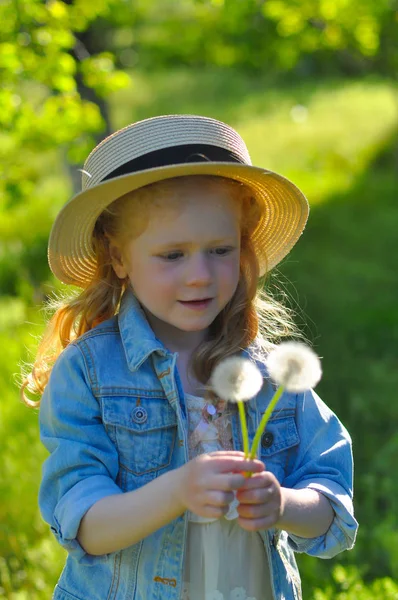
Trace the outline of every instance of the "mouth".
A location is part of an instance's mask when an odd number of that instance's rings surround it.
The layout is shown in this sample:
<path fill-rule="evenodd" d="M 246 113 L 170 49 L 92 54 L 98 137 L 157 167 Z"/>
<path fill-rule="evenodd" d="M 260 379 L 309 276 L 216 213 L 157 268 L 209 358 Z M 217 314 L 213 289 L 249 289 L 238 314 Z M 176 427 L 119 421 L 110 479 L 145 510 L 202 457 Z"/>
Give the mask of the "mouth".
<path fill-rule="evenodd" d="M 213 298 L 205 298 L 201 299 L 187 301 L 184 301 L 180 300 L 179 303 L 186 307 L 194 309 L 200 310 L 205 308 L 212 302 Z"/>

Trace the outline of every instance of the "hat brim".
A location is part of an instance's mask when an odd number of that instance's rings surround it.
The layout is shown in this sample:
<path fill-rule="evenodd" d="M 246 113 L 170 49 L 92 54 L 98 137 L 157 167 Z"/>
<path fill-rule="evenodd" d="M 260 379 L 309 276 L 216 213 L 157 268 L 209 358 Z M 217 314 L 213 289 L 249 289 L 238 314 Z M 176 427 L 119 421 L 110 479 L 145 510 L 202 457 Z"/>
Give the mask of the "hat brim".
<path fill-rule="evenodd" d="M 308 203 L 303 193 L 291 182 L 279 174 L 246 164 L 228 163 L 200 162 L 173 165 L 145 170 L 107 180 L 74 196 L 60 211 L 53 225 L 50 235 L 48 249 L 48 258 L 50 267 L 55 276 L 64 283 L 85 287 L 92 278 L 96 269 L 96 261 L 92 245 L 92 236 L 96 220 L 104 209 L 116 199 L 131 191 L 162 180 L 191 175 L 208 175 L 224 177 L 238 181 L 252 189 L 257 201 L 264 204 L 264 216 L 253 235 L 253 243 L 258 257 L 261 275 L 275 267 L 288 253 L 297 241 L 305 226 L 309 211 Z"/>

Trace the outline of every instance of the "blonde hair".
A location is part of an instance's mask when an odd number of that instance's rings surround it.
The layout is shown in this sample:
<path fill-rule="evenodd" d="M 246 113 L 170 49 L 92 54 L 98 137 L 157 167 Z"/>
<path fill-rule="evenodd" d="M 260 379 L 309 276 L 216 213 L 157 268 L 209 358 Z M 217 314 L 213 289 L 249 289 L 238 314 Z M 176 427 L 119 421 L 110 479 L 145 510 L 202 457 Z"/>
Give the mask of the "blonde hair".
<path fill-rule="evenodd" d="M 93 248 L 97 263 L 95 274 L 79 294 L 52 304 L 56 311 L 48 324 L 37 351 L 36 359 L 31 370 L 25 378 L 21 390 L 23 401 L 29 406 L 38 406 L 40 401 L 31 400 L 25 392 L 42 395 L 47 384 L 53 365 L 60 354 L 69 344 L 100 323 L 117 314 L 121 297 L 128 284 L 128 280 L 120 280 L 116 275 L 112 266 L 108 243 L 115 240 L 122 245 L 140 234 L 147 225 L 151 210 L 165 201 L 172 191 L 174 198 L 176 189 L 183 191 L 187 185 L 198 184 L 228 191 L 232 199 L 241 203 L 241 241 L 240 276 L 237 288 L 232 298 L 211 324 L 206 340 L 201 343 L 192 356 L 191 365 L 194 374 L 201 383 L 206 384 L 214 368 L 222 359 L 235 354 L 251 345 L 254 341 L 257 354 L 261 359 L 280 338 L 298 335 L 292 319 L 292 311 L 266 293 L 259 278 L 259 264 L 251 239 L 261 217 L 262 206 L 257 202 L 250 189 L 239 182 L 215 176 L 189 176 L 161 181 L 129 193 L 113 202 L 98 218 L 93 235 Z"/>

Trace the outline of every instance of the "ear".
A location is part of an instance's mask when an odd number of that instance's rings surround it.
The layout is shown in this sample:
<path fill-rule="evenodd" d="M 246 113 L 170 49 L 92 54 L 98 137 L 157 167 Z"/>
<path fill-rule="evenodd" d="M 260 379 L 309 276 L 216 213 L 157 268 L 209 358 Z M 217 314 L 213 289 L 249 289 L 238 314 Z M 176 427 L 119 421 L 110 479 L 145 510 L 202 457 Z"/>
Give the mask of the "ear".
<path fill-rule="evenodd" d="M 110 242 L 109 247 L 109 251 L 111 259 L 112 266 L 118 278 L 125 279 L 128 275 L 127 266 L 124 259 L 122 251 L 119 245 L 115 244 L 114 242 Z"/>

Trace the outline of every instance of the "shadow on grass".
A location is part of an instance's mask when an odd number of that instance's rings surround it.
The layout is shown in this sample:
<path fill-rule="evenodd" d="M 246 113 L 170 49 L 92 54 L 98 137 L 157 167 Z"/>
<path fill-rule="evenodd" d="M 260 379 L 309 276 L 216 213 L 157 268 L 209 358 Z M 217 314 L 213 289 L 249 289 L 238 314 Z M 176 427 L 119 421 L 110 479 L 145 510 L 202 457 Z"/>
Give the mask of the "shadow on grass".
<path fill-rule="evenodd" d="M 398 481 L 396 477 L 396 464 L 398 453 L 398 404 L 397 400 L 398 378 L 398 280 L 397 257 L 398 207 L 397 132 L 394 133 L 374 161 L 346 194 L 333 197 L 312 209 L 308 227 L 305 234 L 281 268 L 282 275 L 290 282 L 287 286 L 297 296 L 297 290 L 310 324 L 309 335 L 323 360 L 324 375 L 319 387 L 319 394 L 340 417 L 352 435 L 355 461 L 355 497 L 356 513 L 360 526 L 356 548 L 353 552 L 337 557 L 336 561 L 356 563 L 368 578 L 391 576 L 398 571 Z M 302 561 L 309 580 L 313 567 L 305 556 Z M 330 573 L 330 564 L 324 566 L 326 579 Z M 319 571 L 317 567 L 316 580 L 319 586 Z"/>

